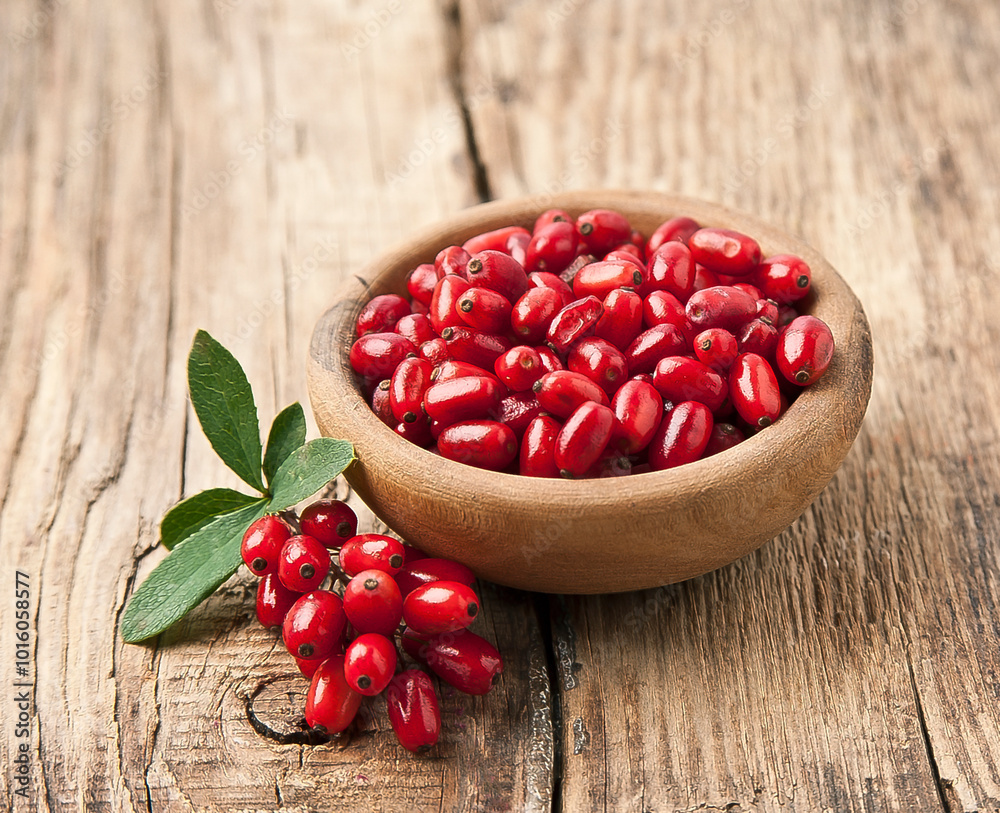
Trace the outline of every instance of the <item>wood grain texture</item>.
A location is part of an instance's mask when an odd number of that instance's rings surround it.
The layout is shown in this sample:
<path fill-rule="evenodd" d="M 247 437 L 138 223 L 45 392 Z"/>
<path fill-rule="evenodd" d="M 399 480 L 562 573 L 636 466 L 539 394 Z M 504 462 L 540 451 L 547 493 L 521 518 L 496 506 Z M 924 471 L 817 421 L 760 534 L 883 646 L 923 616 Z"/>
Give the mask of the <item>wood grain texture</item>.
<path fill-rule="evenodd" d="M 32 577 L 31 804 L 13 798 L 11 707 L 0 712 L 0 807 L 39 811 L 470 810 L 986 811 L 1000 809 L 998 539 L 1000 532 L 999 398 L 1000 165 L 994 135 L 1000 8 L 983 0 L 880 0 L 874 3 L 600 0 L 285 3 L 244 0 L 114 3 L 11 0 L 0 5 L 0 575 L 5 591 L 19 569 Z M 540 599 L 487 587 L 484 627 L 509 660 L 500 692 L 466 704 L 449 697 L 443 746 L 428 760 L 404 757 L 376 714 L 346 746 L 281 745 L 258 735 L 247 720 L 247 697 L 291 669 L 272 639 L 249 622 L 250 583 L 240 576 L 151 648 L 121 645 L 115 626 L 130 589 L 159 561 L 155 524 L 167 506 L 208 485 L 236 485 L 213 457 L 184 401 L 184 359 L 195 328 L 206 327 L 246 365 L 263 417 L 305 394 L 304 369 L 311 328 L 345 279 L 396 237 L 481 199 L 603 186 L 661 190 L 716 200 L 785 226 L 824 253 L 862 299 L 875 335 L 875 383 L 867 420 L 844 466 L 803 519 L 756 554 L 694 581 L 628 596 Z M 291 725 L 294 702 L 263 692 L 250 705 L 271 722 Z M 11 639 L 3 640 L 1 675 L 13 680 Z M 0 602 L 0 630 L 13 628 L 10 594 Z"/>

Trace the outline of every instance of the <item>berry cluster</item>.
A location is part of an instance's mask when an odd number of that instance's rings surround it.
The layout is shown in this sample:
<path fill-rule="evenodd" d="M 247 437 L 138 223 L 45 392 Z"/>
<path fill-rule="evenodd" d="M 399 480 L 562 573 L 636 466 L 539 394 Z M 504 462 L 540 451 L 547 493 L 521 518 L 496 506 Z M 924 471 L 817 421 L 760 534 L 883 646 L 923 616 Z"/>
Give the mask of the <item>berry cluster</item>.
<path fill-rule="evenodd" d="M 306 723 L 331 734 L 344 731 L 353 720 L 364 698 L 385 693 L 390 722 L 401 744 L 413 752 L 434 746 L 440 733 L 440 708 L 429 673 L 415 666 L 405 666 L 404 655 L 425 665 L 441 679 L 467 694 L 486 694 L 498 679 L 504 663 L 493 645 L 467 629 L 478 613 L 480 601 L 473 590 L 474 573 L 462 564 L 445 559 L 427 558 L 415 548 L 382 534 L 357 534 L 357 519 L 351 507 L 338 500 L 320 500 L 306 507 L 300 515 L 266 516 L 250 525 L 242 540 L 242 557 L 248 568 L 261 579 L 257 594 L 256 616 L 264 627 L 281 629 L 284 642 L 302 673 L 311 679 L 305 710 Z M 330 577 L 342 590 L 321 588 Z"/>
<path fill-rule="evenodd" d="M 831 361 L 835 344 L 829 327 L 817 317 L 799 314 L 794 305 L 810 293 L 811 271 L 804 259 L 787 253 L 764 258 L 757 240 L 736 231 L 703 227 L 687 216 L 667 220 L 647 239 L 619 212 L 597 208 L 574 219 L 561 209 L 544 212 L 531 231 L 512 225 L 443 249 L 433 262 L 416 266 L 407 279 L 411 301 L 397 294 L 382 294 L 368 302 L 358 317 L 350 361 L 377 416 L 401 436 L 447 458 L 483 468 L 540 477 L 586 478 L 667 469 L 718 453 L 777 421 L 801 388 L 819 380 Z"/>

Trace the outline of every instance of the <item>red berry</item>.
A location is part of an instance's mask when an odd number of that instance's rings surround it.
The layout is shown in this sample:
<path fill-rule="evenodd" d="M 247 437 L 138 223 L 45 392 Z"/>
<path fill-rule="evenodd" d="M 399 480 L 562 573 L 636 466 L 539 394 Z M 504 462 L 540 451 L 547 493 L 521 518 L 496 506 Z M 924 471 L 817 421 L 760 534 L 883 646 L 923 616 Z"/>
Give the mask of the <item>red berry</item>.
<path fill-rule="evenodd" d="M 511 393 L 503 398 L 497 408 L 496 419 L 510 428 L 518 439 L 523 435 L 529 424 L 533 419 L 543 412 L 541 405 L 532 391 Z"/>
<path fill-rule="evenodd" d="M 580 477 L 600 458 L 610 440 L 615 421 L 615 415 L 609 407 L 593 402 L 587 402 L 580 405 L 567 420 L 557 436 L 554 451 L 556 464 L 562 477 L 569 479 Z"/>
<path fill-rule="evenodd" d="M 754 271 L 753 282 L 761 290 L 762 295 L 780 304 L 788 304 L 800 300 L 809 293 L 811 286 L 811 269 L 802 258 L 788 254 L 781 254 L 771 256 L 763 260 Z"/>
<path fill-rule="evenodd" d="M 564 306 L 562 295 L 550 287 L 532 287 L 516 302 L 511 315 L 511 326 L 516 336 L 525 343 L 534 344 L 543 341 L 553 318 Z"/>
<path fill-rule="evenodd" d="M 737 336 L 740 352 L 751 352 L 773 360 L 778 338 L 777 328 L 757 318 L 746 323 Z"/>
<path fill-rule="evenodd" d="M 320 659 L 310 659 L 300 658 L 293 655 L 293 659 L 302 674 L 311 679 L 324 661 Z"/>
<path fill-rule="evenodd" d="M 423 671 L 416 669 L 407 669 L 394 677 L 386 690 L 387 709 L 390 722 L 399 742 L 407 749 L 413 752 L 426 750 L 435 744 L 439 738 L 441 725 L 439 705 L 430 677 Z"/>
<path fill-rule="evenodd" d="M 741 277 L 751 273 L 761 260 L 761 249 L 756 240 L 740 232 L 725 229 L 711 228 L 703 228 L 691 235 L 687 242 L 694 260 L 714 272 L 736 277 Z"/>
<path fill-rule="evenodd" d="M 513 392 L 522 392 L 530 389 L 534 382 L 546 372 L 540 356 L 534 348 L 521 345 L 513 348 L 498 358 L 495 364 L 495 371 L 500 380 Z"/>
<path fill-rule="evenodd" d="M 411 272 L 407 280 L 407 289 L 415 302 L 419 302 L 426 306 L 430 306 L 435 288 L 440 278 L 433 264 L 421 264 Z"/>
<path fill-rule="evenodd" d="M 435 258 L 434 266 L 439 278 L 448 275 L 464 276 L 466 266 L 472 255 L 462 247 L 454 245 L 441 250 Z"/>
<path fill-rule="evenodd" d="M 434 439 L 429 424 L 429 420 L 425 415 L 421 414 L 412 422 L 402 421 L 396 424 L 392 427 L 393 431 L 401 437 L 406 440 L 417 445 L 424 447 L 430 446 Z"/>
<path fill-rule="evenodd" d="M 709 441 L 703 453 L 704 457 L 712 456 L 732 447 L 745 440 L 745 436 L 741 430 L 729 423 L 716 423 L 713 428 Z"/>
<path fill-rule="evenodd" d="M 632 377 L 640 373 L 652 373 L 656 365 L 662 358 L 687 352 L 689 345 L 683 333 L 673 324 L 661 324 L 650 328 L 637 336 L 625 353 L 629 366 L 629 373 Z"/>
<path fill-rule="evenodd" d="M 517 457 L 517 438 L 512 429 L 506 425 L 497 421 L 483 420 L 474 420 L 454 424 L 443 430 L 438 437 L 437 446 L 439 453 L 445 458 L 480 468 L 497 471 L 505 469 Z"/>
<path fill-rule="evenodd" d="M 663 245 L 672 241 L 686 244 L 692 235 L 701 228 L 697 222 L 688 217 L 675 217 L 661 224 L 651 235 L 646 245 L 646 254 L 650 257 Z"/>
<path fill-rule="evenodd" d="M 526 262 L 527 248 L 530 242 L 531 236 L 525 231 L 513 232 L 509 235 L 505 245 L 505 252 L 511 256 L 518 264 L 524 267 Z"/>
<path fill-rule="evenodd" d="M 694 339 L 694 348 L 696 356 L 702 363 L 723 374 L 727 373 L 739 352 L 736 338 L 727 330 L 720 328 L 711 328 L 700 333 Z"/>
<path fill-rule="evenodd" d="M 776 327 L 779 319 L 779 310 L 778 306 L 773 300 L 760 298 L 757 302 L 757 308 L 756 315 L 759 320 Z"/>
<path fill-rule="evenodd" d="M 495 414 L 503 393 L 502 387 L 495 378 L 483 376 L 465 376 L 440 382 L 436 382 L 427 389 L 423 401 L 423 409 L 430 418 L 449 425 L 472 419 L 487 417 Z"/>
<path fill-rule="evenodd" d="M 350 362 L 353 369 L 359 376 L 381 380 L 390 377 L 397 366 L 407 355 L 416 352 L 416 347 L 406 338 L 396 333 L 369 333 L 355 340 L 350 352 Z"/>
<path fill-rule="evenodd" d="M 474 253 L 466 268 L 466 278 L 474 285 L 492 290 L 502 295 L 510 302 L 516 302 L 529 288 L 527 276 L 522 266 L 508 254 L 498 251 L 487 250 Z"/>
<path fill-rule="evenodd" d="M 665 415 L 649 446 L 649 462 L 653 470 L 663 470 L 698 460 L 702 455 L 708 443 L 713 427 L 713 420 L 710 410 L 704 404 L 693 401 L 687 401 L 678 404 Z"/>
<path fill-rule="evenodd" d="M 463 629 L 472 623 L 479 611 L 479 599 L 470 586 L 457 581 L 436 581 L 416 588 L 409 593 L 403 603 L 403 619 L 408 627 L 421 634 L 430 635 Z"/>
<path fill-rule="evenodd" d="M 624 287 L 638 288 L 643 285 L 644 275 L 639 265 L 630 259 L 614 259 L 595 262 L 581 268 L 574 278 L 572 289 L 576 298 L 595 297 L 602 301 L 611 291 Z"/>
<path fill-rule="evenodd" d="M 632 229 L 628 221 L 621 213 L 606 209 L 594 209 L 580 215 L 576 221 L 576 229 L 580 237 L 581 242 L 586 251 L 597 256 L 602 256 L 621 243 L 629 241 Z"/>
<path fill-rule="evenodd" d="M 472 286 L 467 280 L 457 275 L 446 275 L 437 282 L 430 305 L 429 318 L 434 329 L 439 334 L 446 328 L 450 326 L 461 326 L 465 324 L 458 312 L 457 307 L 458 299 Z"/>
<path fill-rule="evenodd" d="M 379 633 L 383 635 L 391 635 L 396 629 L 402 617 L 402 595 L 392 575 L 381 570 L 371 569 L 360 572 L 354 576 L 345 587 L 343 599 L 344 612 L 355 630 L 361 633 Z"/>
<path fill-rule="evenodd" d="M 644 295 L 654 291 L 664 291 L 673 295 L 683 302 L 694 292 L 695 278 L 695 263 L 687 246 L 678 241 L 668 241 L 659 247 L 650 257 L 645 282 L 642 289 Z"/>
<path fill-rule="evenodd" d="M 347 622 L 340 596 L 328 590 L 316 590 L 299 597 L 286 614 L 282 627 L 283 640 L 290 653 L 295 657 L 311 659 L 323 659 L 338 651 L 342 642 Z"/>
<path fill-rule="evenodd" d="M 713 413 L 719 410 L 725 401 L 728 391 L 726 380 L 719 374 L 698 360 L 687 357 L 674 356 L 665 358 L 658 362 L 653 375 L 654 385 L 663 398 L 674 403 L 685 401 L 697 401 L 706 405 Z"/>
<path fill-rule="evenodd" d="M 256 615 L 260 624 L 266 628 L 281 627 L 288 611 L 299 597 L 299 593 L 287 589 L 279 580 L 277 574 L 272 572 L 265 575 L 258 585 L 256 601 Z"/>
<path fill-rule="evenodd" d="M 523 234 L 530 238 L 530 233 L 524 228 L 517 226 L 509 226 L 478 235 L 466 241 L 463 247 L 471 256 L 483 251 L 506 252 L 512 235 Z"/>
<path fill-rule="evenodd" d="M 617 289 L 608 293 L 603 302 L 603 312 L 595 327 L 595 335 L 609 342 L 624 351 L 632 343 L 642 330 L 643 303 L 639 294 L 631 290 Z"/>
<path fill-rule="evenodd" d="M 751 353 L 743 353 L 737 357 L 729 373 L 730 398 L 738 414 L 752 427 L 756 429 L 764 428 L 776 421 L 781 412 L 781 396 L 776 377 L 768 362 L 761 356 Z"/>
<path fill-rule="evenodd" d="M 675 326 L 692 343 L 697 331 L 686 313 L 685 306 L 672 294 L 666 291 L 652 291 L 645 299 L 643 305 L 643 323 L 650 328 L 658 325 L 669 324 Z"/>
<path fill-rule="evenodd" d="M 592 334 L 599 319 L 603 312 L 603 306 L 599 298 L 592 296 L 587 296 L 571 303 L 557 313 L 550 324 L 546 336 L 547 341 L 557 352 L 565 353 L 573 342 Z"/>
<path fill-rule="evenodd" d="M 719 276 L 705 268 L 703 265 L 696 263 L 695 270 L 695 276 L 694 291 L 698 291 L 707 288 L 717 286 L 721 284 Z"/>
<path fill-rule="evenodd" d="M 278 575 L 283 585 L 291 590 L 301 593 L 316 589 L 323 581 L 329 572 L 331 564 L 329 551 L 319 540 L 307 535 L 299 535 L 290 538 L 283 547 L 279 556 Z"/>
<path fill-rule="evenodd" d="M 453 359 L 448 359 L 436 366 L 431 375 L 431 380 L 436 384 L 458 378 L 479 376 L 489 378 L 501 384 L 491 371 L 467 362 Z"/>
<path fill-rule="evenodd" d="M 555 442 L 562 425 L 554 418 L 548 415 L 540 415 L 532 420 L 526 430 L 521 443 L 519 473 L 524 476 L 539 477 L 559 477 L 559 468 L 555 462 Z"/>
<path fill-rule="evenodd" d="M 358 532 L 358 516 L 350 506 L 341 500 L 317 500 L 304 508 L 299 516 L 299 526 L 304 534 L 316 538 L 329 549 L 338 548 Z"/>
<path fill-rule="evenodd" d="M 397 661 L 397 653 L 393 642 L 383 635 L 375 633 L 365 633 L 357 637 L 348 645 L 345 653 L 344 670 L 345 679 L 350 686 L 361 695 L 374 696 L 382 692 L 393 678 Z"/>
<path fill-rule="evenodd" d="M 568 370 L 585 375 L 604 389 L 609 395 L 614 393 L 628 375 L 628 363 L 623 353 L 612 344 L 601 338 L 592 337 L 577 341 L 571 346 L 567 359 Z"/>
<path fill-rule="evenodd" d="M 402 297 L 395 294 L 384 294 L 373 297 L 362 309 L 356 323 L 356 332 L 358 337 L 371 333 L 380 333 L 392 331 L 399 320 L 411 313 L 410 304 Z"/>
<path fill-rule="evenodd" d="M 446 341 L 449 354 L 455 359 L 465 361 L 491 370 L 497 357 L 510 348 L 511 344 L 504 338 L 465 327 L 448 327 L 442 331 L 441 336 Z"/>
<path fill-rule="evenodd" d="M 617 449 L 626 454 L 636 454 L 648 446 L 663 416 L 663 399 L 652 384 L 639 380 L 629 380 L 623 384 L 615 394 L 611 406 L 617 419 L 611 442 Z"/>
<path fill-rule="evenodd" d="M 475 575 L 468 567 L 452 560 L 440 558 L 426 558 L 413 562 L 408 562 L 400 572 L 396 574 L 395 579 L 401 593 L 404 598 L 417 587 L 436 581 L 453 581 L 472 586 L 475 580 Z"/>
<path fill-rule="evenodd" d="M 525 269 L 530 272 L 539 271 L 557 274 L 566 269 L 575 257 L 578 245 L 578 237 L 574 224 L 564 221 L 557 221 L 535 231 L 527 248 L 525 265 Z"/>
<path fill-rule="evenodd" d="M 355 717 L 362 701 L 362 695 L 353 689 L 346 680 L 344 669 L 345 660 L 343 655 L 336 655 L 325 660 L 313 675 L 307 695 L 305 710 L 306 721 L 311 728 L 322 728 L 331 735 L 345 730 Z"/>
<path fill-rule="evenodd" d="M 249 526 L 243 537 L 241 545 L 241 554 L 244 562 L 255 575 L 262 576 L 277 571 L 281 549 L 292 534 L 290 529 L 279 517 L 270 515 L 258 519 Z"/>
<path fill-rule="evenodd" d="M 425 392 L 431 385 L 431 376 L 434 368 L 427 360 L 416 357 L 404 359 L 395 370 L 390 381 L 390 408 L 397 422 L 413 423 L 421 416 L 421 408 Z"/>
<path fill-rule="evenodd" d="M 582 404 L 588 401 L 593 401 L 607 406 L 609 402 L 605 391 L 588 377 L 571 371 L 558 371 L 548 373 L 536 382 L 533 389 L 543 409 L 558 417 L 567 418 Z"/>
<path fill-rule="evenodd" d="M 806 315 L 795 318 L 782 332 L 777 342 L 777 364 L 783 376 L 789 381 L 800 386 L 806 386 L 814 383 L 824 374 L 830 363 L 834 352 L 834 338 L 828 325 L 818 318 Z"/>
<path fill-rule="evenodd" d="M 695 292 L 686 303 L 685 310 L 687 316 L 695 327 L 701 330 L 714 327 L 721 327 L 735 334 L 747 322 L 755 317 L 757 308 L 755 299 L 745 292 L 730 286 L 716 286 Z"/>
<path fill-rule="evenodd" d="M 560 358 L 550 347 L 544 346 L 538 346 L 534 348 L 539 354 L 543 366 L 547 372 L 553 372 L 565 369 Z"/>
<path fill-rule="evenodd" d="M 436 336 L 428 315 L 413 313 L 402 318 L 395 324 L 395 331 L 411 341 L 418 349 L 426 342 L 433 340 Z"/>
<path fill-rule="evenodd" d="M 503 670 L 503 660 L 496 648 L 483 638 L 468 630 L 461 630 L 439 635 L 423 640 L 408 632 L 402 639 L 404 649 L 411 656 L 424 662 L 443 680 L 463 692 L 474 695 L 483 695 L 489 692 L 498 681 Z"/>
<path fill-rule="evenodd" d="M 574 223 L 573 219 L 566 211 L 559 209 L 549 209 L 542 213 L 536 220 L 533 227 L 533 234 L 538 232 L 543 228 L 555 222 L 565 222 Z"/>
<path fill-rule="evenodd" d="M 374 389 L 371 398 L 371 404 L 373 412 L 378 416 L 380 420 L 388 426 L 393 427 L 396 423 L 396 419 L 392 412 L 389 392 L 391 383 L 390 379 L 383 379 Z"/>
<path fill-rule="evenodd" d="M 419 356 L 436 365 L 451 357 L 446 341 L 439 337 L 426 342 L 419 347 Z"/>
<path fill-rule="evenodd" d="M 503 334 L 509 330 L 512 308 L 511 303 L 502 295 L 487 288 L 473 287 L 462 294 L 457 303 L 457 313 L 465 324 L 472 328 L 486 333 Z"/>
<path fill-rule="evenodd" d="M 379 534 L 369 533 L 355 536 L 344 543 L 339 555 L 340 565 L 347 575 L 352 576 L 371 569 L 377 569 L 393 575 L 403 566 L 405 556 L 404 545 L 395 538 Z"/>

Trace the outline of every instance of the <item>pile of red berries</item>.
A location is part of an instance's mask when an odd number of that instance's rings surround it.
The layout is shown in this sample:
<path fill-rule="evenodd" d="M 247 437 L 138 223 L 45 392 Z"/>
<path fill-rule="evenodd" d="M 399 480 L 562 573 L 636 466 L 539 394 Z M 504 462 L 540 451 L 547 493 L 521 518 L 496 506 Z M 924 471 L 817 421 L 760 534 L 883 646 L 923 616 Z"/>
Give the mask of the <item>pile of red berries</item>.
<path fill-rule="evenodd" d="M 443 249 L 433 262 L 416 266 L 407 279 L 410 301 L 397 294 L 376 295 L 360 313 L 349 359 L 377 416 L 401 436 L 451 459 L 484 468 L 532 476 L 582 478 L 667 469 L 718 453 L 777 421 L 799 391 L 824 375 L 834 352 L 833 334 L 823 320 L 798 313 L 794 305 L 810 293 L 811 271 L 804 259 L 787 253 L 764 258 L 757 240 L 736 231 L 702 227 L 687 216 L 667 220 L 647 239 L 616 211 L 597 208 L 574 219 L 562 210 L 545 211 L 530 232 L 516 225 L 496 230 Z"/>
<path fill-rule="evenodd" d="M 304 712 L 307 724 L 331 734 L 347 729 L 365 698 L 385 693 L 389 719 L 400 743 L 413 752 L 436 744 L 442 722 L 432 677 L 420 667 L 404 665 L 406 657 L 431 669 L 439 678 L 465 693 L 485 695 L 499 678 L 504 663 L 492 644 L 467 629 L 478 613 L 480 601 L 472 588 L 475 576 L 466 566 L 453 561 L 429 557 L 394 538 L 377 534 L 357 534 L 357 517 L 349 506 L 339 500 L 319 500 L 297 514 L 268 515 L 251 524 L 242 540 L 242 557 L 248 568 L 261 579 L 257 594 L 256 615 L 262 626 L 281 629 L 283 640 L 302 673 L 311 679 Z"/>

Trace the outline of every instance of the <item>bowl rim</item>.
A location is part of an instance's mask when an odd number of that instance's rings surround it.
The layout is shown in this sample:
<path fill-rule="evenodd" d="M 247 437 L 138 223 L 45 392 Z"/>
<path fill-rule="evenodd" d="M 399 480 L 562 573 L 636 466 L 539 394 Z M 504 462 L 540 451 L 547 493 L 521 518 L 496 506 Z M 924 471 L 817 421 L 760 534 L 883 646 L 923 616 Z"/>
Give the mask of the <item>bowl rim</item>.
<path fill-rule="evenodd" d="M 695 495 L 738 472 L 750 478 L 773 466 L 806 464 L 816 442 L 824 439 L 844 445 L 844 455 L 858 433 L 871 392 L 872 362 L 870 330 L 860 301 L 832 265 L 815 249 L 791 234 L 752 215 L 704 200 L 658 192 L 615 189 L 590 189 L 499 200 L 466 208 L 414 232 L 377 255 L 346 283 L 335 303 L 317 322 L 310 346 L 309 391 L 317 417 L 326 407 L 348 413 L 359 431 L 353 441 L 359 458 L 379 447 L 391 447 L 399 470 L 418 471 L 433 464 L 440 488 L 507 501 L 517 492 L 516 486 L 530 480 L 532 491 L 540 491 L 549 502 L 573 509 L 583 500 L 601 505 L 632 504 L 638 507 L 659 495 Z M 799 255 L 810 265 L 816 286 L 807 312 L 825 319 L 834 333 L 836 348 L 830 367 L 818 383 L 803 389 L 786 413 L 773 425 L 720 454 L 671 469 L 611 478 L 570 480 L 558 478 L 527 478 L 522 475 L 479 469 L 441 457 L 398 436 L 374 414 L 362 394 L 348 361 L 349 343 L 335 344 L 333 353 L 339 363 L 327 366 L 325 344 L 332 337 L 355 336 L 354 324 L 361 308 L 373 295 L 390 292 L 405 293 L 405 267 L 432 261 L 438 250 L 488 229 L 521 224 L 528 228 L 538 214 L 549 208 L 565 209 L 572 215 L 595 208 L 618 209 L 631 218 L 661 217 L 690 216 L 703 225 L 744 230 L 760 243 L 766 256 L 785 252 Z M 337 404 L 317 403 L 319 389 L 341 395 Z M 388 285 L 389 276 L 397 276 L 402 285 Z M 778 449 L 793 456 L 778 460 Z M 861 407 L 852 413 L 846 408 L 849 403 Z"/>

